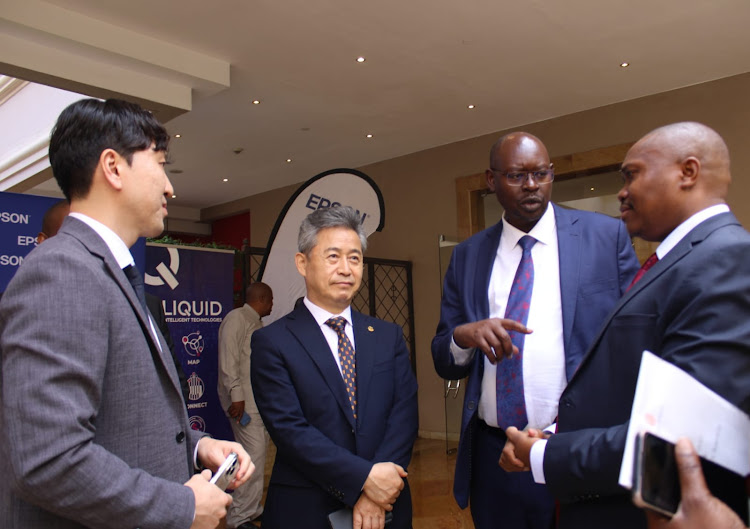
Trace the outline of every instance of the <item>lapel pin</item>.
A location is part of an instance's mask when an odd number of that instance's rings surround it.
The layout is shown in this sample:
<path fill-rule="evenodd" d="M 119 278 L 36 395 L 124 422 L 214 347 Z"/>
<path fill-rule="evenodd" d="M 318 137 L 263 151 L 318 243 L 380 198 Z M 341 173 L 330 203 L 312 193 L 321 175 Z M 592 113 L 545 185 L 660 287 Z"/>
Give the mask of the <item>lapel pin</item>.
<path fill-rule="evenodd" d="M 374 332 L 374 328 L 372 326 L 368 326 L 368 331 L 370 332 Z"/>

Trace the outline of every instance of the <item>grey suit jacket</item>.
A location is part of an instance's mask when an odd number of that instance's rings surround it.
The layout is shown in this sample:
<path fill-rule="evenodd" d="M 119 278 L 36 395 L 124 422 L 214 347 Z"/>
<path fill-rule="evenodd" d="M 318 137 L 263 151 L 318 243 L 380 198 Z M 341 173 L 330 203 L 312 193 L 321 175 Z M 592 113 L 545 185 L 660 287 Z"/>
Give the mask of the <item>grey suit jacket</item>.
<path fill-rule="evenodd" d="M 103 240 L 83 222 L 69 216 L 58 235 L 31 252 L 8 287 L 0 305 L 0 388 L 0 527 L 25 529 L 42 528 L 188 528 L 194 516 L 194 497 L 190 489 L 181 484 L 191 478 L 193 451 L 200 434 L 191 430 L 173 363 L 160 332 L 161 353 L 148 330 L 147 316 L 128 281 Z"/>

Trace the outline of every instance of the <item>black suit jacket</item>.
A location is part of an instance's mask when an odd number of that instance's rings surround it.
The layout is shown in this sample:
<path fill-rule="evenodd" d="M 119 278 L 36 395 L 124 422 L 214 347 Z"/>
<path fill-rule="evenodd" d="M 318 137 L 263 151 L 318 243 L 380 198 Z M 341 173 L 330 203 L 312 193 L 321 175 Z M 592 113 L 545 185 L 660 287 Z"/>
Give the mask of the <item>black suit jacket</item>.
<path fill-rule="evenodd" d="M 358 416 L 354 419 L 343 380 L 328 344 L 316 321 L 304 304 L 281 319 L 253 333 L 251 343 L 252 352 L 251 379 L 258 408 L 277 450 L 263 521 L 264 527 L 274 528 L 285 527 L 328 528 L 326 514 L 343 507 L 354 505 L 373 464 L 377 462 L 394 462 L 406 468 L 410 461 L 413 444 L 418 431 L 417 386 L 400 326 L 352 311 L 356 360 Z M 391 529 L 411 527 L 411 501 L 407 486 L 395 503 Z"/>
<path fill-rule="evenodd" d="M 544 468 L 547 485 L 562 503 L 560 528 L 615 527 L 631 529 L 645 526 L 645 516 L 631 504 L 629 493 L 617 483 L 642 352 L 647 349 L 679 367 L 748 413 L 750 409 L 750 277 L 746 267 L 750 260 L 750 236 L 730 212 L 706 220 L 693 229 L 626 294 L 614 308 L 560 399 L 558 433 L 550 438 L 545 451 Z M 708 479 L 713 492 L 747 518 L 747 500 L 742 481 L 727 472 L 710 469 Z"/>

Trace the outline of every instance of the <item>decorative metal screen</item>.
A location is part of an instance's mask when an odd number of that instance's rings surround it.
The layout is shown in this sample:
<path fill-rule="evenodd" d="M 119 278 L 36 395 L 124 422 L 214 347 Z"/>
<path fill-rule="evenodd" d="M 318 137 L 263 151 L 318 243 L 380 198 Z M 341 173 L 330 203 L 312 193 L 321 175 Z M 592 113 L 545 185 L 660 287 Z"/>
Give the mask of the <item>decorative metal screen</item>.
<path fill-rule="evenodd" d="M 412 278 L 412 263 L 408 261 L 382 259 L 365 257 L 362 284 L 352 302 L 352 307 L 358 311 L 401 326 L 405 340 L 409 349 L 412 368 L 416 371 L 413 297 Z M 266 252 L 266 248 L 250 247 L 245 250 L 245 259 L 243 259 L 243 274 L 244 286 L 257 280 L 257 274 Z"/>

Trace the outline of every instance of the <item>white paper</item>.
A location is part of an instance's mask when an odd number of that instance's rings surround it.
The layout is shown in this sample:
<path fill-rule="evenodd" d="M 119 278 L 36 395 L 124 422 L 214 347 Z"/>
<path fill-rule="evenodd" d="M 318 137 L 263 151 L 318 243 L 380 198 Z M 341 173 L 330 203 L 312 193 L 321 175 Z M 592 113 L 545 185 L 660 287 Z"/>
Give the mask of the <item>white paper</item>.
<path fill-rule="evenodd" d="M 635 438 L 638 432 L 648 431 L 670 442 L 675 442 L 682 437 L 688 437 L 700 456 L 744 476 L 750 475 L 750 418 L 742 411 L 677 367 L 648 351 L 644 351 L 639 373 L 619 479 L 619 484 L 628 489 L 632 488 L 632 481 Z"/>

